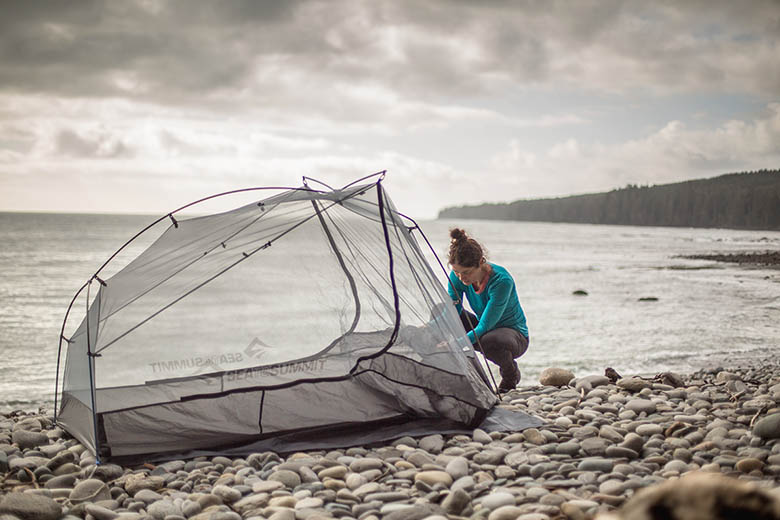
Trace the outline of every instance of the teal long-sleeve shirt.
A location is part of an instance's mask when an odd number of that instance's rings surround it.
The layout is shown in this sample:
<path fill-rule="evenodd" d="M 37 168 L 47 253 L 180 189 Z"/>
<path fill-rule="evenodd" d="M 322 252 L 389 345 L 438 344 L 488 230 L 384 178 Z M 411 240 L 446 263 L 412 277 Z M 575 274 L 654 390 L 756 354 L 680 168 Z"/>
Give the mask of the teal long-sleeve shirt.
<path fill-rule="evenodd" d="M 459 313 L 462 311 L 464 294 L 479 321 L 474 330 L 468 332 L 468 337 L 472 343 L 476 343 L 476 338 L 494 329 L 503 327 L 516 329 L 526 337 L 530 337 L 525 315 L 519 301 L 514 280 L 505 268 L 490 262 L 492 269 L 486 288 L 479 295 L 473 286 L 463 284 L 454 272 L 450 272 L 449 279 L 448 291 L 452 299 L 457 302 L 456 306 Z"/>

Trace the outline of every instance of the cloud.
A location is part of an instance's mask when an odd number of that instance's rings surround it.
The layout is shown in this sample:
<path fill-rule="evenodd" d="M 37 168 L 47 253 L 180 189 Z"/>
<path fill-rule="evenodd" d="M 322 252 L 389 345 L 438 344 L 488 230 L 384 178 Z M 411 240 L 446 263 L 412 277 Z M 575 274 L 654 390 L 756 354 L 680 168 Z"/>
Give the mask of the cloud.
<path fill-rule="evenodd" d="M 69 129 L 61 129 L 55 134 L 53 155 L 75 158 L 124 158 L 133 156 L 132 150 L 126 145 L 122 139 L 104 130 L 99 129 L 83 135 Z"/>
<path fill-rule="evenodd" d="M 15 124 L 4 124 L 0 126 L 0 151 L 10 155 L 19 156 L 30 152 L 35 144 L 36 138 L 35 134 L 28 129 L 19 126 Z"/>
<path fill-rule="evenodd" d="M 688 128 L 681 121 L 671 121 L 641 139 L 634 139 L 611 145 L 599 144 L 587 145 L 573 138 L 559 142 L 541 152 L 523 149 L 519 140 L 513 139 L 507 144 L 506 149 L 492 158 L 491 167 L 496 173 L 496 177 L 514 176 L 526 191 L 537 195 L 555 196 L 612 189 L 629 183 L 640 184 L 657 184 L 730 172 L 764 168 L 780 164 L 780 103 L 772 103 L 754 120 L 730 120 L 715 128 L 709 129 Z M 508 200 L 498 194 L 497 200 Z"/>
<path fill-rule="evenodd" d="M 122 97 L 160 104 L 197 105 L 222 110 L 280 106 L 290 110 L 315 104 L 335 118 L 355 97 L 354 85 L 385 88 L 397 96 L 425 102 L 445 96 L 486 96 L 507 86 L 564 85 L 621 91 L 639 88 L 671 92 L 701 89 L 716 91 L 744 90 L 768 96 L 780 91 L 780 67 L 776 34 L 780 25 L 774 0 L 752 1 L 748 9 L 729 2 L 662 4 L 629 1 L 519 4 L 508 2 L 355 2 L 351 1 L 245 2 L 176 1 L 170 2 L 88 2 L 10 3 L 0 25 L 0 84 L 5 92 L 39 92 L 65 96 Z"/>
<path fill-rule="evenodd" d="M 215 193 L 256 186 L 301 186 L 303 174 L 321 180 L 332 186 L 341 186 L 372 173 L 386 169 L 388 173 L 385 183 L 398 209 L 417 218 L 434 218 L 440 207 L 449 203 L 451 194 L 442 188 L 463 175 L 448 165 L 395 152 L 378 154 L 342 153 L 324 150 L 316 154 L 296 157 L 268 156 L 222 157 L 214 155 L 172 157 L 151 161 L 134 158 L 123 161 L 98 161 L 85 157 L 64 162 L 46 156 L 33 161 L 11 163 L 4 168 L 0 180 L 0 192 L 5 210 L 32 210 L 61 211 L 73 210 L 63 193 L 77 192 L 78 211 L 162 214 L 174 208 Z M 31 194 L 29 190 L 30 183 L 48 188 Z"/>
<path fill-rule="evenodd" d="M 440 1 L 422 2 L 310 0 L 280 2 L 185 0 L 86 0 L 79 2 L 10 2 L 0 19 L 0 191 L 3 205 L 17 207 L 23 198 L 12 194 L 3 176 L 49 183 L 52 175 L 67 176 L 99 191 L 95 178 L 106 184 L 105 193 L 144 193 L 143 184 L 174 186 L 167 194 L 201 194 L 242 185 L 297 183 L 302 174 L 327 177 L 335 185 L 386 167 L 391 172 L 387 182 L 405 186 L 407 199 L 398 202 L 426 214 L 453 203 L 609 189 L 630 182 L 655 182 L 777 164 L 777 104 L 769 104 L 765 115 L 752 119 L 739 115 L 758 104 L 776 103 L 780 85 L 777 0 L 756 0 L 747 5 L 721 0 L 662 3 L 633 0 L 586 0 L 575 2 Z M 697 120 L 678 107 L 694 97 L 704 115 Z M 648 105 L 668 108 L 663 116 L 647 117 Z M 637 115 L 637 122 L 612 124 L 625 112 Z M 645 105 L 644 110 L 626 111 L 627 104 Z M 32 194 L 27 203 L 42 209 Z M 147 204 L 144 196 L 127 204 Z M 15 192 L 32 185 L 20 181 Z"/>

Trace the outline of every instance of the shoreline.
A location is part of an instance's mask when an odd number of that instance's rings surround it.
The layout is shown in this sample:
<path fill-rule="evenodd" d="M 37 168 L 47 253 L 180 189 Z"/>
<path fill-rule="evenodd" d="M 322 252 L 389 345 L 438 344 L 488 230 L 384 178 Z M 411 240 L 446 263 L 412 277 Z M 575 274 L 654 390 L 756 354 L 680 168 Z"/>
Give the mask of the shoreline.
<path fill-rule="evenodd" d="M 615 384 L 603 375 L 579 377 L 566 386 L 521 387 L 502 396 L 500 406 L 520 410 L 543 419 L 546 425 L 521 432 L 486 433 L 478 428 L 469 435 L 434 435 L 422 438 L 405 437 L 385 445 L 279 455 L 269 451 L 242 458 L 213 457 L 125 467 L 107 463 L 96 466 L 84 447 L 51 423 L 51 418 L 32 411 L 0 415 L 0 514 L 37 508 L 35 518 L 121 520 L 180 518 L 199 520 L 278 520 L 338 518 L 364 520 L 468 518 L 492 520 L 587 519 L 616 510 L 638 492 L 692 472 L 718 474 L 759 487 L 780 500 L 780 366 L 774 359 L 763 359 L 742 368 L 708 368 L 684 376 L 624 377 Z"/>
<path fill-rule="evenodd" d="M 780 251 L 771 251 L 758 252 L 726 253 L 713 253 L 678 256 L 681 258 L 696 260 L 709 260 L 724 263 L 736 263 L 741 266 L 750 267 L 765 267 L 780 268 Z"/>

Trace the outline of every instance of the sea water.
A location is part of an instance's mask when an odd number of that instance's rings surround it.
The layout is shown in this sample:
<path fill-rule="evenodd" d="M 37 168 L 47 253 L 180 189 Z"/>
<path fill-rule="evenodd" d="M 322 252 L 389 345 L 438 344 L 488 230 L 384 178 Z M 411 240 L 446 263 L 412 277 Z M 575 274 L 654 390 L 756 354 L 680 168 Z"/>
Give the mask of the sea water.
<path fill-rule="evenodd" d="M 438 220 L 419 223 L 438 257 L 428 255 L 432 267 L 444 284 L 446 274 L 438 263 L 445 261 L 449 227 L 462 226 L 488 248 L 489 260 L 505 267 L 513 274 L 532 337 L 528 352 L 519 360 L 524 386 L 535 383 L 541 370 L 550 366 L 566 367 L 579 376 L 602 373 L 609 366 L 621 373 L 651 375 L 665 371 L 689 372 L 705 366 L 727 366 L 780 354 L 780 269 L 685 259 L 686 255 L 780 250 L 780 232 L 463 220 Z M 58 346 L 64 315 L 75 293 L 120 246 L 155 219 L 151 216 L 0 213 L 0 411 L 53 406 Z M 124 249 L 124 262 L 142 250 L 155 236 L 149 232 Z M 85 312 L 81 308 L 71 310 L 76 326 Z M 284 279 L 274 281 L 283 290 Z"/>

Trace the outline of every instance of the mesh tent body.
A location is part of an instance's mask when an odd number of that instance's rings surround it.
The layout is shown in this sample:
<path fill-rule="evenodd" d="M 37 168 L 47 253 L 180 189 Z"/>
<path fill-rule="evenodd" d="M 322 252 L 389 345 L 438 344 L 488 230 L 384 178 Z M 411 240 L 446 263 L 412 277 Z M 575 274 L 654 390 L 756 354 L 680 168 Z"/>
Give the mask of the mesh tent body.
<path fill-rule="evenodd" d="M 102 459 L 247 445 L 257 440 L 296 432 L 315 436 L 349 426 L 400 422 L 414 418 L 440 418 L 467 426 L 477 426 L 497 400 L 479 367 L 451 300 L 427 262 L 406 219 L 397 212 L 379 181 L 334 190 L 290 189 L 230 211 L 187 219 L 170 214 L 167 229 L 145 250 L 110 278 L 102 279 L 99 272 L 85 284 L 87 296 L 83 320 L 70 337 L 63 336 L 66 353 L 57 422 Z"/>

